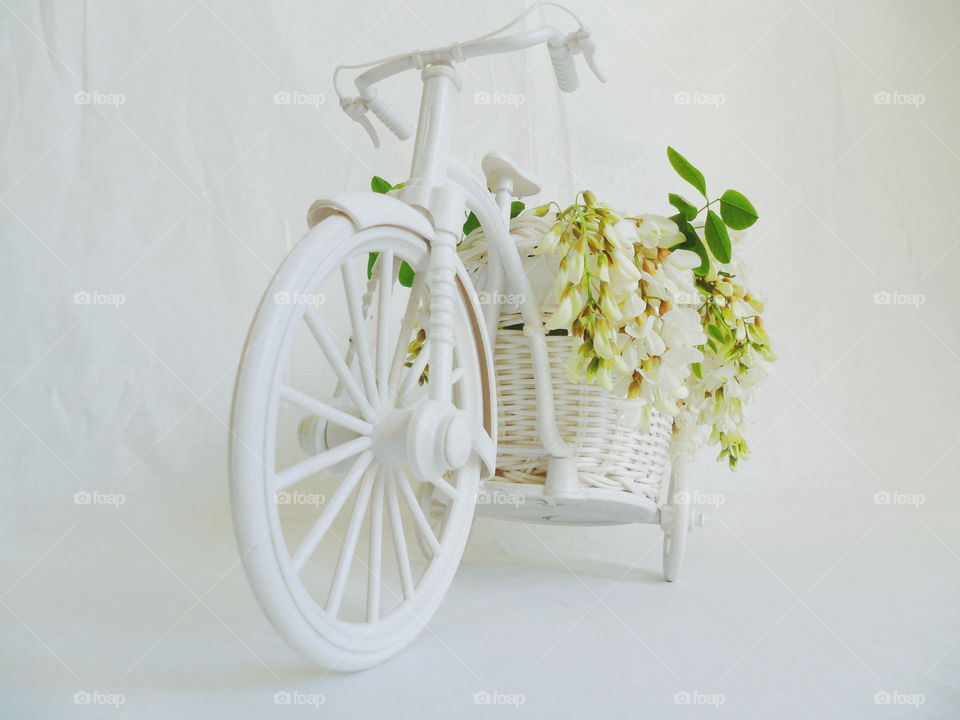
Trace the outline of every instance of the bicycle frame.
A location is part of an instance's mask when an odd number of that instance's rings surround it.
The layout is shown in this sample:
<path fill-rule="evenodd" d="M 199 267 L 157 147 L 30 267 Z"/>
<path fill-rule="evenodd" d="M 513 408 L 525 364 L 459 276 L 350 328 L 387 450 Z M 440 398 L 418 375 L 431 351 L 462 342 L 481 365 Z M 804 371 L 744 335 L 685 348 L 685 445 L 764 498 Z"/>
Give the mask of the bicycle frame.
<path fill-rule="evenodd" d="M 574 55 L 583 54 L 590 69 L 601 82 L 606 81 L 594 61 L 594 46 L 590 32 L 572 11 L 560 4 L 546 0 L 534 4 L 507 26 L 474 40 L 441 48 L 404 54 L 360 66 L 339 67 L 333 77 L 341 108 L 364 128 L 376 147 L 380 141 L 365 112 L 370 111 L 399 139 L 406 139 L 413 131 L 372 85 L 406 70 L 421 69 L 423 88 L 410 176 L 399 195 L 403 202 L 425 214 L 433 226 L 427 281 L 431 291 L 429 313 L 430 334 L 429 361 L 431 373 L 430 400 L 449 404 L 451 392 L 452 351 L 455 340 L 453 317 L 456 288 L 457 250 L 465 209 L 473 211 L 486 235 L 488 254 L 488 289 L 496 297 L 504 289 L 522 298 L 519 307 L 532 354 L 540 441 L 549 458 L 545 492 L 557 495 L 576 494 L 578 485 L 576 462 L 572 449 L 562 438 L 556 420 L 548 354 L 541 311 L 509 233 L 511 186 L 497 187 L 494 201 L 484 182 L 451 155 L 456 116 L 456 102 L 462 84 L 452 64 L 474 57 L 510 52 L 545 43 L 560 90 L 572 93 L 579 85 Z M 501 34 L 537 8 L 547 5 L 558 7 L 572 17 L 580 27 L 568 35 L 549 25 L 510 35 Z M 354 81 L 359 96 L 347 98 L 337 86 L 337 73 L 346 68 L 367 67 Z M 495 301 L 482 307 L 484 329 L 492 353 L 500 310 Z"/>

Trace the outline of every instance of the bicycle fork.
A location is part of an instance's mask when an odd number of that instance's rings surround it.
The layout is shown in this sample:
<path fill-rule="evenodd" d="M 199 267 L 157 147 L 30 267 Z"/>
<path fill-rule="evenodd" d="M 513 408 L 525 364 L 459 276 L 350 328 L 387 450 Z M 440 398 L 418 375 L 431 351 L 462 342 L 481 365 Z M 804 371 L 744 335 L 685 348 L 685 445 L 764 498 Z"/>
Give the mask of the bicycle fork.
<path fill-rule="evenodd" d="M 426 67 L 421 74 L 424 84 L 410 179 L 404 187 L 402 196 L 405 202 L 425 210 L 430 216 L 436 231 L 432 242 L 428 280 L 430 292 L 430 401 L 447 405 L 451 398 L 452 353 L 455 340 L 453 311 L 456 291 L 456 247 L 460 236 L 467 197 L 457 184 L 448 181 L 448 169 L 460 79 L 451 65 L 437 64 Z M 538 395 L 538 418 L 542 440 L 550 456 L 546 491 L 557 496 L 578 491 L 576 466 L 570 446 L 560 438 L 553 411 L 552 394 L 545 340 L 542 334 L 529 333 L 534 356 Z M 475 210 L 483 223 L 502 221 L 508 205 L 501 196 L 497 217 L 489 217 L 480 207 Z M 541 323 L 540 317 L 534 318 L 531 309 L 536 303 L 531 293 L 525 293 L 524 311 L 526 320 Z M 492 348 L 495 341 L 495 333 L 489 338 Z M 529 291 L 529 284 L 523 276 L 524 285 Z M 519 267 L 512 274 L 523 273 Z M 514 265 L 521 261 L 516 256 Z"/>
<path fill-rule="evenodd" d="M 447 159 L 450 154 L 460 80 L 451 65 L 430 65 L 422 71 L 423 93 L 410 177 L 403 191 L 403 199 L 410 204 L 427 211 L 436 230 L 431 245 L 428 274 L 430 333 L 429 345 L 430 399 L 446 403 L 451 401 L 452 354 L 456 335 L 454 319 L 456 284 L 456 247 L 460 236 L 466 202 L 464 194 L 447 182 Z"/>

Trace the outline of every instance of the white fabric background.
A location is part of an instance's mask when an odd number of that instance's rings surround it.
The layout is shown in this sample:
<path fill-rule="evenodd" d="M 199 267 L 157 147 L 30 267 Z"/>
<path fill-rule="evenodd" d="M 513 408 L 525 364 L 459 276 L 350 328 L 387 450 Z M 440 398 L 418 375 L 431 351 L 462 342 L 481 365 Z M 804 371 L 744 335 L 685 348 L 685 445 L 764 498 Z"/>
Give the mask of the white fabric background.
<path fill-rule="evenodd" d="M 763 216 L 746 245 L 756 281 L 768 298 L 769 328 L 780 359 L 753 412 L 752 458 L 733 476 L 703 453 L 694 467 L 693 485 L 724 500 L 691 541 L 683 580 L 669 587 L 659 578 L 659 529 L 646 527 L 582 530 L 478 522 L 460 572 L 430 629 L 396 661 L 360 675 L 321 675 L 279 641 L 258 609 L 237 564 L 226 494 L 226 425 L 235 366 L 252 313 L 271 272 L 305 229 L 304 212 L 315 197 L 365 187 L 372 172 L 401 180 L 411 146 L 388 138 L 377 152 L 332 100 L 331 65 L 469 38 L 499 25 L 523 9 L 517 0 L 476 3 L 415 0 L 242 3 L 228 0 L 5 2 L 0 7 L 0 241 L 2 245 L 0 376 L 0 602 L 0 717 L 9 718 L 122 717 L 510 717 L 515 708 L 476 705 L 475 692 L 522 693 L 524 716 L 804 718 L 955 717 L 960 713 L 960 533 L 958 523 L 960 325 L 957 320 L 960 130 L 956 84 L 960 61 L 960 7 L 949 0 L 759 0 L 578 3 L 595 34 L 609 83 L 602 87 L 581 69 L 582 90 L 561 97 L 543 50 L 473 62 L 465 70 L 459 155 L 475 166 L 487 149 L 502 149 L 546 181 L 547 196 L 567 200 L 583 186 L 631 210 L 667 212 L 666 192 L 687 192 L 665 162 L 664 147 L 672 143 L 702 168 L 714 188 L 736 187 L 752 198 Z M 417 80 L 411 75 L 386 90 L 409 119 L 415 118 Z M 323 693 L 323 707 L 276 707 L 275 691 Z M 123 493 L 120 509 L 74 504 L 74 492 Z M 123 693 L 122 708 L 74 704 L 79 691 Z M 875 705 L 877 692 L 922 693 L 921 708 Z M 279 90 L 324 94 L 320 107 L 274 104 Z M 674 702 L 679 691 L 723 694 L 720 710 Z M 876 505 L 879 490 L 923 494 L 919 507 Z M 880 91 L 923 94 L 922 106 L 874 103 Z M 879 291 L 923 294 L 922 306 L 875 303 Z M 123 94 L 122 106 L 75 103 L 80 91 Z M 120 307 L 75 304 L 81 292 L 122 294 Z M 721 106 L 676 103 L 682 92 L 722 93 Z M 517 94 L 522 105 L 476 104 L 475 92 Z"/>

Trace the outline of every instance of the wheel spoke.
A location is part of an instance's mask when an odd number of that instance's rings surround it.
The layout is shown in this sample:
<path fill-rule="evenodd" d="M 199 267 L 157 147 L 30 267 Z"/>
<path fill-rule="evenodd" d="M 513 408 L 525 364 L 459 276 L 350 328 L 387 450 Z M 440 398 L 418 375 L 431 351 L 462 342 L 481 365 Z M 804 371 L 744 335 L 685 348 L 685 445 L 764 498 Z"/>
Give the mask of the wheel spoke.
<path fill-rule="evenodd" d="M 402 521 L 396 486 L 396 478 L 391 477 L 387 483 L 386 495 L 391 527 L 400 574 L 403 595 L 406 600 L 413 596 L 414 585 L 406 541 L 403 530 Z"/>
<path fill-rule="evenodd" d="M 394 251 L 384 250 L 378 257 L 379 268 L 377 325 L 376 352 L 376 374 L 379 385 L 379 394 L 381 405 L 385 405 L 388 399 L 389 367 L 389 354 L 388 339 L 390 323 L 390 308 L 393 292 L 394 264 Z"/>
<path fill-rule="evenodd" d="M 292 557 L 292 563 L 296 573 L 300 572 L 327 532 L 356 486 L 360 478 L 369 466 L 372 460 L 372 453 L 366 452 L 354 462 L 349 472 L 326 504 L 320 516 L 312 526 Z"/>
<path fill-rule="evenodd" d="M 373 426 L 364 421 L 305 394 L 287 385 L 283 385 L 280 389 L 280 396 L 286 400 L 309 412 L 311 412 L 332 423 L 362 435 L 369 434 Z"/>
<path fill-rule="evenodd" d="M 397 482 L 416 523 L 421 535 L 435 557 L 439 553 L 440 545 L 427 519 L 424 515 L 421 507 L 417 500 L 409 483 L 409 480 L 404 472 L 396 471 Z"/>
<path fill-rule="evenodd" d="M 274 490 L 279 491 L 313 474 L 323 470 L 362 452 L 371 446 L 371 440 L 369 436 L 361 436 L 303 461 L 277 474 Z"/>
<path fill-rule="evenodd" d="M 341 551 L 326 606 L 327 612 L 334 617 L 338 615 L 348 577 L 365 513 L 368 505 L 375 477 L 375 473 L 367 471 L 365 479 L 358 492 Z"/>
<path fill-rule="evenodd" d="M 350 321 L 353 333 L 352 338 L 355 347 L 362 380 L 368 399 L 373 403 L 379 404 L 370 351 L 365 322 L 361 307 L 361 301 L 355 275 L 349 264 L 343 264 L 340 268 Z"/>
<path fill-rule="evenodd" d="M 368 302 L 371 291 L 371 286 L 378 276 L 375 273 L 368 282 L 367 290 L 364 296 L 363 301 L 365 324 L 371 320 L 373 308 Z M 345 358 L 345 364 L 349 367 L 353 362 L 355 352 L 354 343 L 350 343 Z M 343 383 L 338 378 L 338 382 L 333 394 L 334 397 L 340 397 L 343 390 Z"/>
<path fill-rule="evenodd" d="M 459 494 L 456 488 L 443 478 L 438 476 L 429 483 L 435 487 L 452 500 L 456 500 Z"/>
<path fill-rule="evenodd" d="M 394 351 L 394 356 L 391 364 L 389 384 L 389 388 L 397 388 L 400 374 L 406 358 L 408 345 L 411 339 L 424 283 L 423 277 L 424 273 L 417 273 L 411 290 Z M 395 394 L 393 398 L 394 402 L 400 394 Z"/>
<path fill-rule="evenodd" d="M 382 537 L 384 518 L 384 484 L 386 477 L 386 471 L 381 469 L 380 476 L 376 482 L 373 491 L 373 499 L 370 516 L 370 540 L 368 574 L 367 601 L 367 622 L 374 623 L 379 619 L 380 613 L 381 590 Z"/>
<path fill-rule="evenodd" d="M 402 401 L 417 385 L 420 377 L 429 361 L 429 338 L 421 349 L 419 354 L 412 363 L 408 373 L 403 379 L 399 390 L 397 394 L 398 400 Z"/>
<path fill-rule="evenodd" d="M 312 307 L 307 307 L 304 317 L 311 332 L 328 362 L 334 370 L 356 406 L 367 420 L 374 418 L 375 412 L 357 383 L 352 373 L 338 352 L 332 336 L 317 312 Z"/>

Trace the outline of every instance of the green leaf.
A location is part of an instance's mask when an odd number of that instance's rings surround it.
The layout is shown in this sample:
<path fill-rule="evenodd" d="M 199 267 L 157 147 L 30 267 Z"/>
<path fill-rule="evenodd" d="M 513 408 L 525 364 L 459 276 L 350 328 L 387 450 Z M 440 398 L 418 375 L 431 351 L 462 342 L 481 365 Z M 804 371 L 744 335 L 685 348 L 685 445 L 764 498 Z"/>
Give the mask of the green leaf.
<path fill-rule="evenodd" d="M 516 217 L 523 212 L 525 208 L 525 204 L 521 201 L 513 201 L 511 204 L 511 211 L 510 215 L 511 219 Z"/>
<path fill-rule="evenodd" d="M 681 177 L 695 188 L 706 198 L 706 182 L 702 173 L 678 152 L 671 147 L 667 147 L 667 153 L 670 164 Z"/>
<path fill-rule="evenodd" d="M 691 369 L 694 375 L 698 378 L 702 379 L 702 370 L 701 363 L 691 363 Z"/>
<path fill-rule="evenodd" d="M 415 271 L 410 267 L 406 261 L 402 261 L 398 273 L 399 283 L 405 287 L 412 287 L 415 276 Z M 368 254 L 367 275 L 368 280 L 371 278 L 373 269 L 375 266 L 379 252 L 372 252 Z"/>
<path fill-rule="evenodd" d="M 398 275 L 399 283 L 403 286 L 408 288 L 412 287 L 415 277 L 415 273 L 406 261 L 402 261 L 399 270 Z"/>
<path fill-rule="evenodd" d="M 710 259 L 709 254 L 693 227 L 685 219 L 682 214 L 677 214 L 669 218 L 677 223 L 679 229 L 687 240 L 671 249 L 675 250 L 681 249 L 694 251 L 700 258 L 701 262 L 700 266 L 694 269 L 694 273 L 698 275 L 704 276 L 708 274 L 710 269 Z"/>
<path fill-rule="evenodd" d="M 462 231 L 465 236 L 480 225 L 479 220 L 473 212 L 470 212 L 463 226 Z"/>
<path fill-rule="evenodd" d="M 670 193 L 668 197 L 670 204 L 677 209 L 684 218 L 688 221 L 693 221 L 696 217 L 698 213 L 696 207 L 678 194 Z"/>
<path fill-rule="evenodd" d="M 709 335 L 710 335 L 717 340 L 722 343 L 726 343 L 726 338 L 723 329 L 718 326 L 714 325 L 708 325 L 706 329 Z"/>
<path fill-rule="evenodd" d="M 745 230 L 754 224 L 758 218 L 758 214 L 751 202 L 743 195 L 737 191 L 728 189 L 723 194 L 720 199 L 720 214 L 726 225 L 735 230 Z"/>
<path fill-rule="evenodd" d="M 718 215 L 713 211 L 709 209 L 705 227 L 705 236 L 710 250 L 716 259 L 722 263 L 729 263 L 732 256 L 731 242 L 729 236 L 726 226 Z"/>
<path fill-rule="evenodd" d="M 383 178 L 378 176 L 373 176 L 370 185 L 372 191 L 381 194 L 385 194 L 394 188 L 388 181 Z"/>

